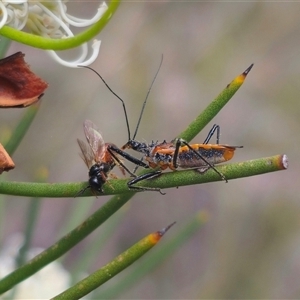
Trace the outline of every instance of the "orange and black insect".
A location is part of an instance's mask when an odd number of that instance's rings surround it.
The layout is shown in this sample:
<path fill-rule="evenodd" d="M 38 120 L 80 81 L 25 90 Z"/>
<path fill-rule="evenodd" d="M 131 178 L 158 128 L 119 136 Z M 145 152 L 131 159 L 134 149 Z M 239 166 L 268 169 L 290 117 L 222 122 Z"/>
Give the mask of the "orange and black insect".
<path fill-rule="evenodd" d="M 215 165 L 230 160 L 233 156 L 236 148 L 241 148 L 244 146 L 232 146 L 219 144 L 220 126 L 215 124 L 211 129 L 205 141 L 201 144 L 190 144 L 184 140 L 179 138 L 169 142 L 165 141 L 161 142 L 153 142 L 149 144 L 139 142 L 134 139 L 130 139 L 121 149 L 132 149 L 143 154 L 143 158 L 147 161 L 150 167 L 154 169 L 158 167 L 162 170 L 169 168 L 175 171 L 178 167 L 185 169 L 195 169 L 202 173 L 206 172 L 208 169 L 212 168 L 221 178 L 227 182 L 226 177 L 213 166 Z M 128 182 L 129 185 L 132 189 L 132 185 L 149 178 L 153 178 L 160 175 L 161 171 L 154 171 L 134 178 Z M 208 144 L 211 138 L 217 130 L 217 144 Z"/>
<path fill-rule="evenodd" d="M 80 196 L 86 189 L 90 188 L 94 191 L 101 193 L 103 193 L 102 187 L 107 181 L 109 173 L 117 164 L 124 175 L 126 170 L 126 172 L 135 178 L 139 177 L 128 169 L 123 163 L 118 156 L 118 154 L 127 160 L 133 163 L 138 167 L 149 168 L 149 165 L 125 152 L 112 143 L 105 143 L 98 129 L 95 124 L 88 120 L 84 121 L 84 131 L 88 144 L 87 146 L 82 140 L 77 139 L 81 150 L 81 156 L 89 169 L 89 185 L 78 193 Z M 123 106 L 128 133 L 128 137 L 130 140 L 130 129 L 126 109 L 124 101 L 116 94 L 112 90 L 100 74 L 93 69 L 87 66 L 79 66 L 89 69 L 97 74 L 112 93 L 121 101 Z M 131 179 L 127 184 L 129 188 L 135 190 L 139 189 L 144 190 L 157 191 L 161 192 L 159 188 L 145 187 L 141 188 L 130 185 Z M 149 179 L 158 176 L 162 171 L 154 171 L 146 177 Z"/>
<path fill-rule="evenodd" d="M 130 175 L 135 176 L 120 160 L 114 150 L 120 150 L 114 144 L 110 143 L 105 143 L 103 138 L 95 124 L 89 120 L 85 120 L 83 126 L 85 135 L 88 145 L 80 139 L 77 139 L 81 151 L 80 155 L 89 169 L 89 185 L 78 193 L 78 195 L 82 194 L 86 189 L 90 188 L 96 192 L 103 193 L 103 189 L 102 187 L 106 182 L 108 178 L 110 172 L 117 164 L 124 175 L 126 170 Z M 136 159 L 125 152 L 124 157 L 134 163 L 144 166 L 144 164 L 140 164 L 140 160 Z"/>
<path fill-rule="evenodd" d="M 151 85 L 144 102 L 141 111 L 133 138 L 129 137 L 128 142 L 120 149 L 132 149 L 143 154 L 142 159 L 146 160 L 152 169 L 160 169 L 135 177 L 128 182 L 128 187 L 136 189 L 143 189 L 143 187 L 133 186 L 137 183 L 143 180 L 156 177 L 160 175 L 162 170 L 169 168 L 172 170 L 176 170 L 177 168 L 188 169 L 195 169 L 202 173 L 206 172 L 210 168 L 214 170 L 221 178 L 223 180 L 227 181 L 226 177 L 213 166 L 215 165 L 230 160 L 233 156 L 236 148 L 241 148 L 244 146 L 232 146 L 219 144 L 220 130 L 220 126 L 215 124 L 208 133 L 208 135 L 202 144 L 191 144 L 180 138 L 167 142 L 165 139 L 163 142 L 153 141 L 149 144 L 135 140 L 148 97 L 148 96 L 158 72 L 157 72 Z M 215 132 L 217 136 L 216 144 L 208 144 Z"/>
<path fill-rule="evenodd" d="M 159 170 L 154 170 L 148 173 L 138 176 L 135 175 L 133 179 L 129 180 L 127 184 L 130 189 L 143 190 L 154 190 L 161 191 L 157 188 L 149 188 L 134 185 L 143 180 L 154 178 L 160 175 L 162 171 L 168 168 L 175 171 L 178 167 L 185 169 L 195 169 L 202 173 L 211 168 L 222 178 L 220 179 L 227 181 L 226 177 L 213 166 L 215 165 L 230 160 L 233 156 L 236 148 L 241 148 L 244 146 L 232 146 L 219 144 L 220 126 L 215 124 L 210 131 L 205 141 L 201 144 L 190 144 L 184 140 L 179 138 L 169 142 L 165 141 L 161 142 L 153 142 L 148 144 L 135 140 L 148 97 L 161 65 L 161 64 L 151 84 L 142 107 L 141 111 L 133 138 L 130 137 L 130 129 L 125 104 L 123 100 L 111 89 L 99 73 L 92 69 L 100 78 L 107 87 L 122 103 L 125 115 L 128 133 L 128 141 L 121 149 L 116 147 L 114 152 L 135 163 L 137 166 L 133 172 L 134 174 L 138 166 L 155 169 L 159 166 Z M 138 160 L 124 151 L 126 149 L 132 149 L 143 154 L 142 160 Z M 216 131 L 217 133 L 217 139 L 216 144 L 208 144 L 211 138 Z M 144 158 L 148 164 L 141 162 Z"/>

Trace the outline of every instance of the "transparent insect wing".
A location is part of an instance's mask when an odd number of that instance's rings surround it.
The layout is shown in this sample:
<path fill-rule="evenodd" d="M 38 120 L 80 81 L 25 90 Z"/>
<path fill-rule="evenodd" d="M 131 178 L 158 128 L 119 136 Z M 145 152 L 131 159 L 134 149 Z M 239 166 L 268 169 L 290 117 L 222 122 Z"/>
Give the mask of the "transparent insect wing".
<path fill-rule="evenodd" d="M 91 147 L 81 140 L 79 139 L 77 139 L 77 141 L 81 150 L 80 157 L 81 155 L 81 159 L 82 158 L 89 169 L 94 165 L 94 153 L 92 151 Z"/>
<path fill-rule="evenodd" d="M 93 153 L 94 159 L 97 162 L 101 162 L 102 159 L 105 153 L 105 143 L 102 136 L 94 123 L 88 120 L 85 120 L 84 125 L 84 132 L 89 145 Z"/>

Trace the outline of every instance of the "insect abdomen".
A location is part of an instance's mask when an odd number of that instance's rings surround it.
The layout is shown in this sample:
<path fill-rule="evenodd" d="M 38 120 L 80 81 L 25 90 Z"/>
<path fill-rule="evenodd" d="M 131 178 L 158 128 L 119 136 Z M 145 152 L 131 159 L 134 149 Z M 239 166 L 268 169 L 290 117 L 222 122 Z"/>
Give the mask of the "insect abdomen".
<path fill-rule="evenodd" d="M 208 162 L 213 165 L 221 163 L 229 160 L 234 156 L 235 147 L 228 146 L 224 145 L 214 145 L 206 144 L 208 145 L 200 144 L 194 144 L 190 146 L 199 154 L 199 156 L 186 146 L 182 146 L 180 149 L 177 162 L 180 168 L 193 168 L 198 167 L 207 166 L 207 163 L 200 157 L 202 157 Z"/>

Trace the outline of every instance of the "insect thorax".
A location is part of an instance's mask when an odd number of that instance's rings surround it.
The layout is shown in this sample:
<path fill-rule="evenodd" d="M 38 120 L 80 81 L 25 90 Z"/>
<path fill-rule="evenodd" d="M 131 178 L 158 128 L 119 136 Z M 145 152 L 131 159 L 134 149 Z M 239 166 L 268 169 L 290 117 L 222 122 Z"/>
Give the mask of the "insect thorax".
<path fill-rule="evenodd" d="M 90 168 L 89 172 L 89 176 L 92 177 L 96 176 L 94 177 L 103 176 L 100 174 L 104 173 L 105 175 L 114 167 L 110 164 L 106 163 L 102 162 L 103 163 L 98 164 L 100 163 L 95 164 Z"/>

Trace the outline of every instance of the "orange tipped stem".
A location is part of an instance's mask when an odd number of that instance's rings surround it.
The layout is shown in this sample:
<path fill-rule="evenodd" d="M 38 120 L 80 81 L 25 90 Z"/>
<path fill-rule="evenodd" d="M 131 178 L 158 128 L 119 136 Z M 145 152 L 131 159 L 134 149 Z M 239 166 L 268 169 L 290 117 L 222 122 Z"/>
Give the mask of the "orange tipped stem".
<path fill-rule="evenodd" d="M 187 129 L 178 135 L 178 137 L 183 139 L 189 142 L 211 121 L 228 102 L 243 84 L 248 74 L 254 65 L 252 63 L 243 73 L 238 76 L 230 83 L 226 87 L 206 108 L 195 120 L 191 122 Z"/>
<path fill-rule="evenodd" d="M 160 231 L 158 231 L 150 234 L 128 249 L 103 267 L 79 282 L 72 287 L 52 299 L 60 300 L 65 299 L 79 299 L 91 292 L 132 264 L 134 262 L 149 251 L 152 247 L 156 245 L 164 234 L 175 224 L 175 222 Z"/>

